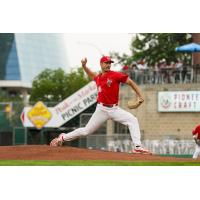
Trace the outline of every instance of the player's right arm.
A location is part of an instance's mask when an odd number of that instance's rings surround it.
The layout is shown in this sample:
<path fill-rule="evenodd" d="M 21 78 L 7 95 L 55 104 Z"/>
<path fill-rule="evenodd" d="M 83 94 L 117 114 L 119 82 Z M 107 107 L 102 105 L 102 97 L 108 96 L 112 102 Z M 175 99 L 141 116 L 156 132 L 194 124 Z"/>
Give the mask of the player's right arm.
<path fill-rule="evenodd" d="M 97 75 L 93 72 L 86 66 L 87 62 L 87 58 L 85 58 L 81 60 L 82 66 L 87 75 L 92 79 L 95 79 L 93 78 Z"/>

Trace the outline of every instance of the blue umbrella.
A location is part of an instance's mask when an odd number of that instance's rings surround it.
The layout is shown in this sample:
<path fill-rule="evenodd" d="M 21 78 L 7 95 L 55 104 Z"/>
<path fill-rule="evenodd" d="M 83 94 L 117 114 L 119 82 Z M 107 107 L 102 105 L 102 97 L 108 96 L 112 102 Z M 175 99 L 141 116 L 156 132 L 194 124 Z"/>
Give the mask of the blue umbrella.
<path fill-rule="evenodd" d="M 200 45 L 195 43 L 191 43 L 189 44 L 185 44 L 187 45 L 180 46 L 175 49 L 177 52 L 200 52 Z"/>

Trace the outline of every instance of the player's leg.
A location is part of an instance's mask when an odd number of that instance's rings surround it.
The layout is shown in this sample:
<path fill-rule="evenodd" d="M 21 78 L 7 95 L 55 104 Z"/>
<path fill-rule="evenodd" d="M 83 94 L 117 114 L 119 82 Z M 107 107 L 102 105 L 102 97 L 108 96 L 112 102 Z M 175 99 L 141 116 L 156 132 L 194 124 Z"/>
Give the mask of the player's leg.
<path fill-rule="evenodd" d="M 86 136 L 93 133 L 95 131 L 108 119 L 108 117 L 105 112 L 104 112 L 100 109 L 96 109 L 96 110 L 90 119 L 87 124 L 84 128 L 79 128 L 67 134 L 65 134 L 64 139 L 66 141 L 70 141 L 77 138 L 81 136 Z"/>
<path fill-rule="evenodd" d="M 138 119 L 135 116 L 128 112 L 124 110 L 119 107 L 116 108 L 116 109 L 111 112 L 109 112 L 110 117 L 115 121 L 116 121 L 128 126 L 135 149 L 134 150 L 138 151 L 133 153 L 141 153 L 152 154 L 149 151 L 141 147 L 141 137 L 139 125 Z"/>
<path fill-rule="evenodd" d="M 109 112 L 109 114 L 112 120 L 113 120 L 128 126 L 134 145 L 141 145 L 140 136 L 140 131 L 139 124 L 137 118 L 130 113 L 118 107 L 113 112 Z"/>
<path fill-rule="evenodd" d="M 79 128 L 73 131 L 66 134 L 65 133 L 61 133 L 58 138 L 53 139 L 50 145 L 53 146 L 61 146 L 64 141 L 71 141 L 76 139 L 82 136 L 85 136 L 91 134 L 95 131 L 108 119 L 108 115 L 97 106 L 96 110 L 85 127 L 81 128 Z"/>
<path fill-rule="evenodd" d="M 195 151 L 193 155 L 193 159 L 197 159 L 200 153 L 200 146 L 196 144 L 195 149 Z"/>

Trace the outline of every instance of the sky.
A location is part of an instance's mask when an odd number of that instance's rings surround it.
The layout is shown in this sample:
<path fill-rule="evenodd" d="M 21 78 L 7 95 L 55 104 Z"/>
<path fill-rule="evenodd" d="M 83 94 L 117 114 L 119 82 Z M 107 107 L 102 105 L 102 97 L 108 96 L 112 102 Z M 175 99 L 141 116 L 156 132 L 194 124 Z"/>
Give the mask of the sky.
<path fill-rule="evenodd" d="M 99 71 L 100 69 L 99 61 L 102 55 L 109 55 L 109 52 L 117 52 L 121 55 L 125 53 L 126 54 L 131 55 L 130 47 L 131 43 L 131 39 L 135 36 L 132 34 L 124 33 L 120 33 L 112 34 L 114 33 L 104 34 L 100 34 L 95 33 L 97 34 L 65 34 L 65 38 L 70 68 L 74 68 L 82 66 L 81 65 L 81 59 L 87 57 L 88 62 L 88 66 L 91 70 L 95 71 Z M 112 70 L 118 71 L 121 67 L 120 65 L 112 65 Z"/>

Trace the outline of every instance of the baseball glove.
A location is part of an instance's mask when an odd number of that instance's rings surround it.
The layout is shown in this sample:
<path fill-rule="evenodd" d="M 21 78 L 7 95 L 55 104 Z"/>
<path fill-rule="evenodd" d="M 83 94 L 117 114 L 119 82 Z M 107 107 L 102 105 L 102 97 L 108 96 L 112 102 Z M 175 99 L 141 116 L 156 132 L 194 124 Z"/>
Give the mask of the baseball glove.
<path fill-rule="evenodd" d="M 127 105 L 129 109 L 136 109 L 137 108 L 143 103 L 144 99 L 138 97 L 136 100 L 132 100 L 128 101 Z"/>

